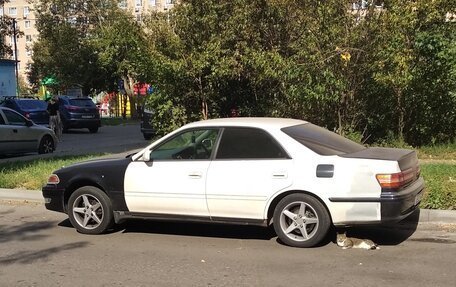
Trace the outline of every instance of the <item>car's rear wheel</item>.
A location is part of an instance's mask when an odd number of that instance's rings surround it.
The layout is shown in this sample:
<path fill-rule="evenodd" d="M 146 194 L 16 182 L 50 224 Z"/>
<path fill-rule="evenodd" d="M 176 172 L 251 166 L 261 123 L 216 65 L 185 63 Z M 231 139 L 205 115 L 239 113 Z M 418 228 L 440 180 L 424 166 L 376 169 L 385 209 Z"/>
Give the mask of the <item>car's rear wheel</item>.
<path fill-rule="evenodd" d="M 38 153 L 41 154 L 52 153 L 54 150 L 54 145 L 55 147 L 54 141 L 51 136 L 47 135 L 41 139 L 38 149 Z"/>
<path fill-rule="evenodd" d="M 91 127 L 90 129 L 89 127 L 89 132 L 92 133 L 97 133 L 99 128 L 97 127 Z"/>
<path fill-rule="evenodd" d="M 292 194 L 283 198 L 277 205 L 274 211 L 273 220 L 274 229 L 279 238 L 284 244 L 295 247 L 311 247 L 316 245 L 322 241 L 328 232 L 330 225 L 330 217 L 326 209 L 321 202 L 314 197 L 306 194 Z"/>
<path fill-rule="evenodd" d="M 112 226 L 113 222 L 113 215 L 112 206 L 109 197 L 101 190 L 95 187 L 89 186 L 78 188 L 70 197 L 68 203 L 68 213 L 70 221 L 75 228 L 80 232 L 86 234 L 99 234 L 104 232 Z"/>

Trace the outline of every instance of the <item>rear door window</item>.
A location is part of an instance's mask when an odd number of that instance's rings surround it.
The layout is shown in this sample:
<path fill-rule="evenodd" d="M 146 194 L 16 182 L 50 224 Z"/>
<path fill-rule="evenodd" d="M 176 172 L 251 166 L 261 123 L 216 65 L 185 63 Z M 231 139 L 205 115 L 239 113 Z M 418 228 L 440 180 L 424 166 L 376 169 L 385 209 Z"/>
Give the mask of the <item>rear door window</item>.
<path fill-rule="evenodd" d="M 22 116 L 15 112 L 9 110 L 5 110 L 3 111 L 5 116 L 6 117 L 9 124 L 10 125 L 24 126 L 26 125 L 26 121 Z"/>
<path fill-rule="evenodd" d="M 289 158 L 285 151 L 271 135 L 261 129 L 251 128 L 233 128 L 225 128 L 217 151 L 216 159 L 278 159 Z"/>

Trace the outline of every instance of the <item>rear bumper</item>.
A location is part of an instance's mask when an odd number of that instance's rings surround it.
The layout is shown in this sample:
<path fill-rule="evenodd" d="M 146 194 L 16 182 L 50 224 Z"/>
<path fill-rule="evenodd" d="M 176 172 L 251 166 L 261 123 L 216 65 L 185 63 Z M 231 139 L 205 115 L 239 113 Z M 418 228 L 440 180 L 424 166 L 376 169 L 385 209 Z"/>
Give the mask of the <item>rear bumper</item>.
<path fill-rule="evenodd" d="M 382 192 L 380 197 L 363 197 L 355 198 L 351 197 L 335 198 L 329 198 L 330 202 L 335 204 L 333 208 L 337 208 L 339 213 L 344 215 L 338 218 L 342 220 L 335 221 L 333 225 L 340 226 L 371 225 L 394 223 L 401 221 L 413 213 L 418 207 L 424 192 L 424 181 L 421 177 L 402 191 L 394 191 Z"/>
<path fill-rule="evenodd" d="M 383 192 L 380 197 L 381 207 L 381 219 L 382 223 L 397 222 L 405 218 L 411 214 L 418 206 L 421 201 L 424 191 L 424 181 L 422 177 L 406 188 L 398 192 Z"/>
<path fill-rule="evenodd" d="M 45 201 L 45 205 L 46 209 L 54 211 L 66 213 L 64 201 L 64 189 L 59 188 L 52 186 L 47 185 L 42 188 L 42 193 Z"/>
<path fill-rule="evenodd" d="M 101 120 L 99 119 L 69 119 L 64 121 L 65 126 L 69 128 L 83 128 L 100 127 L 101 125 Z"/>

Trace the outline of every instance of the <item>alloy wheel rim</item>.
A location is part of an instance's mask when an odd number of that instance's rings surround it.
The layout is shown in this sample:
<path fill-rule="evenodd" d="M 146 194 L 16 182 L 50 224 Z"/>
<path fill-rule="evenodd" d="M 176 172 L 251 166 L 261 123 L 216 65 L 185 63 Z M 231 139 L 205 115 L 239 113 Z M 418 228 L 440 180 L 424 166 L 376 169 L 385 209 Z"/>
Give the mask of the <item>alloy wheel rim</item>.
<path fill-rule="evenodd" d="M 319 223 L 319 219 L 317 214 L 314 208 L 310 205 L 304 202 L 300 201 L 296 201 L 289 204 L 282 210 L 280 217 L 280 227 L 285 235 L 292 240 L 301 242 L 309 240 L 314 237 L 318 229 Z"/>
<path fill-rule="evenodd" d="M 51 152 L 53 147 L 52 148 L 53 144 L 52 146 L 52 141 L 48 139 L 47 141 L 46 139 L 43 145 L 44 147 L 44 151 L 45 153 L 49 153 Z"/>
<path fill-rule="evenodd" d="M 92 195 L 87 194 L 83 194 L 76 198 L 76 200 L 74 201 L 72 210 L 73 216 L 78 224 L 82 227 L 86 229 L 94 229 L 100 226 L 103 220 L 104 214 L 103 207 L 101 203 L 97 198 Z"/>

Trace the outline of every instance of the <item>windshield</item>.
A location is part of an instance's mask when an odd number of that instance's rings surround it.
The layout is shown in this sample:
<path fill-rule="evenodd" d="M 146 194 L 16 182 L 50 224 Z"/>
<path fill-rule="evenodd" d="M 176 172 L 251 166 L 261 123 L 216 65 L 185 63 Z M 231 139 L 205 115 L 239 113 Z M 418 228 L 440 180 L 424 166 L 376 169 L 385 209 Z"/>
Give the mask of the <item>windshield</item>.
<path fill-rule="evenodd" d="M 46 110 L 47 108 L 47 103 L 43 101 L 37 100 L 19 100 L 18 99 L 17 104 L 22 110 L 33 110 L 31 109 L 40 110 Z"/>
<path fill-rule="evenodd" d="M 366 148 L 363 146 L 328 130 L 312 124 L 308 123 L 284 128 L 283 127 L 282 131 L 306 147 L 321 155 L 341 155 L 356 152 Z"/>

